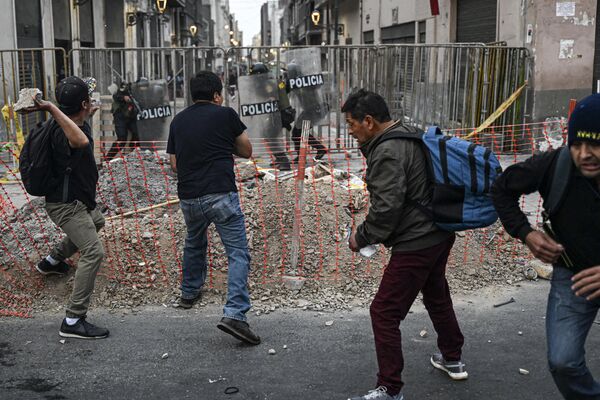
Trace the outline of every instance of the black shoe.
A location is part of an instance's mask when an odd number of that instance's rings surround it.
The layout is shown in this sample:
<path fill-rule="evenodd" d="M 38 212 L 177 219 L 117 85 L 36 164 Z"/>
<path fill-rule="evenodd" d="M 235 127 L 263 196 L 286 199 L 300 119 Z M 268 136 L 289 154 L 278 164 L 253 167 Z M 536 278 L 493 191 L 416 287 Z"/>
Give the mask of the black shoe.
<path fill-rule="evenodd" d="M 260 337 L 252 332 L 246 322 L 225 317 L 224 316 L 217 325 L 219 329 L 233 336 L 237 339 L 252 345 L 256 345 L 260 344 Z"/>
<path fill-rule="evenodd" d="M 61 337 L 73 338 L 88 339 L 100 339 L 105 338 L 109 336 L 109 332 L 107 329 L 99 327 L 87 322 L 84 315 L 84 317 L 80 317 L 77 323 L 73 325 L 68 325 L 65 318 L 63 321 L 59 333 Z"/>
<path fill-rule="evenodd" d="M 38 263 L 36 267 L 37 271 L 44 275 L 66 275 L 69 271 L 70 265 L 64 262 L 65 261 L 60 261 L 57 265 L 53 265 L 45 259 L 43 259 Z"/>
<path fill-rule="evenodd" d="M 194 304 L 198 302 L 201 298 L 202 296 L 200 291 L 197 296 L 193 298 L 188 299 L 186 298 L 180 298 L 178 305 L 180 308 L 187 309 L 191 309 L 194 305 Z"/>

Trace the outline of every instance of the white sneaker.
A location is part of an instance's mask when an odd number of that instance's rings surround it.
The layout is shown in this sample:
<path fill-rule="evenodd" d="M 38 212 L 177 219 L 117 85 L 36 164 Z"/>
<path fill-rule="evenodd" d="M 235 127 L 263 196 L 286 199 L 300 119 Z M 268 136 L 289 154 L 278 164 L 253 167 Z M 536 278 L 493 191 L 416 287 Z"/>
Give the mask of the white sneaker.
<path fill-rule="evenodd" d="M 435 354 L 431 356 L 430 363 L 436 368 L 446 372 L 452 380 L 464 380 L 468 378 L 468 374 L 465 368 L 465 364 L 460 361 L 446 361 L 441 354 Z"/>
<path fill-rule="evenodd" d="M 348 400 L 404 400 L 402 393 L 398 393 L 397 395 L 393 396 L 387 394 L 387 388 L 383 386 L 380 386 L 374 390 L 370 390 L 367 394 L 362 396 L 349 398 Z"/>

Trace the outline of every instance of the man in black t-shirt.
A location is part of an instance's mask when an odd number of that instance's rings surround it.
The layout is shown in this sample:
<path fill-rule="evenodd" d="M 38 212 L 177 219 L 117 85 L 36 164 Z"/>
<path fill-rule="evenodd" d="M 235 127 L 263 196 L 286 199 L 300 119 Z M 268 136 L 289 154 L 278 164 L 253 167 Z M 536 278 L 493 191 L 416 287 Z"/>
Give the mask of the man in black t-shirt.
<path fill-rule="evenodd" d="M 71 267 L 65 261 L 79 250 L 80 256 L 74 278 L 72 293 L 66 309 L 66 317 L 63 321 L 59 331 L 60 336 L 73 338 L 98 339 L 107 337 L 110 333 L 107 329 L 96 326 L 86 321 L 86 316 L 94 286 L 96 276 L 104 257 L 104 250 L 97 233 L 104 225 L 104 217 L 96 207 L 96 187 L 98 175 L 94 157 L 91 129 L 86 120 L 99 108 L 92 106 L 90 99 L 89 86 L 82 79 L 72 76 L 64 79 L 57 85 L 55 96 L 59 106 L 39 99 L 34 99 L 36 105 L 25 112 L 44 111 L 51 113 L 50 145 L 52 157 L 51 168 L 58 184 L 52 191 L 46 194 L 46 210 L 50 218 L 67 236 L 52 249 L 49 256 L 39 262 L 36 268 L 43 275 L 65 275 Z"/>
<path fill-rule="evenodd" d="M 255 345 L 260 344 L 260 338 L 251 331 L 247 322 L 246 313 L 251 308 L 247 283 L 250 259 L 246 236 L 244 216 L 241 210 L 235 178 L 233 154 L 248 159 L 252 154 L 252 146 L 243 124 L 233 109 L 221 106 L 223 101 L 221 80 L 213 72 L 203 71 L 190 80 L 190 87 L 193 104 L 175 116 L 170 126 L 167 151 L 170 155 L 171 167 L 178 175 L 178 194 L 187 229 L 187 235 L 184 248 L 183 273 L 179 306 L 188 310 L 201 298 L 201 289 L 205 282 L 207 270 L 206 260 L 207 240 L 207 227 L 214 223 L 226 250 L 228 258 L 228 286 L 227 299 L 218 328 L 247 343 Z"/>

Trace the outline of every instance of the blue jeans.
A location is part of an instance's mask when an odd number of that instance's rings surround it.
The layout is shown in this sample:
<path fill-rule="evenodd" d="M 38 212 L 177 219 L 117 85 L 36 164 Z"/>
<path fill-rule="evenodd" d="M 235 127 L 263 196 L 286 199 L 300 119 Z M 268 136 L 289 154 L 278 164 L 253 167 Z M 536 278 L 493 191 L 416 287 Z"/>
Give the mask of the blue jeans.
<path fill-rule="evenodd" d="M 251 308 L 247 284 L 250 260 L 245 228 L 245 219 L 240 207 L 239 198 L 237 192 L 230 192 L 205 195 L 195 199 L 181 199 L 180 204 L 187 227 L 187 236 L 185 241 L 183 263 L 183 275 L 181 287 L 182 297 L 188 299 L 195 298 L 199 293 L 206 280 L 207 268 L 206 260 L 207 244 L 207 229 L 210 224 L 214 223 L 225 248 L 228 258 L 228 281 L 227 300 L 223 310 L 223 317 L 246 321 L 246 312 Z"/>
<path fill-rule="evenodd" d="M 582 297 L 576 296 L 571 287 L 573 283 L 570 279 L 574 274 L 566 268 L 560 267 L 555 267 L 548 302 L 546 324 L 549 367 L 556 384 L 565 399 L 570 400 L 600 400 L 600 384 L 595 380 L 586 366 L 584 345 L 589 331 L 600 307 L 599 299 L 589 301 Z"/>

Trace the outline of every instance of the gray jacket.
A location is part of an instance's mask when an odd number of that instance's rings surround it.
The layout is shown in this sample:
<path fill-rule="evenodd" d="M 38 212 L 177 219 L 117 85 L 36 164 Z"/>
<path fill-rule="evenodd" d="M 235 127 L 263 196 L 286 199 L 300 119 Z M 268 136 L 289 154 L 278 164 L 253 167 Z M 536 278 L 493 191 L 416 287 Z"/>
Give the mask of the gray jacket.
<path fill-rule="evenodd" d="M 414 202 L 426 205 L 431 202 L 432 188 L 427 178 L 426 159 L 420 144 L 417 140 L 405 139 L 385 139 L 387 132 L 400 130 L 413 132 L 412 128 L 397 123 L 361 146 L 361 150 L 367 161 L 366 182 L 370 197 L 370 207 L 365 221 L 357 228 L 356 241 L 361 248 L 369 244 L 383 243 L 387 247 L 392 247 L 392 251 L 410 251 L 419 250 L 434 246 L 451 237 L 454 233 L 440 230 L 426 214 L 415 206 Z"/>

